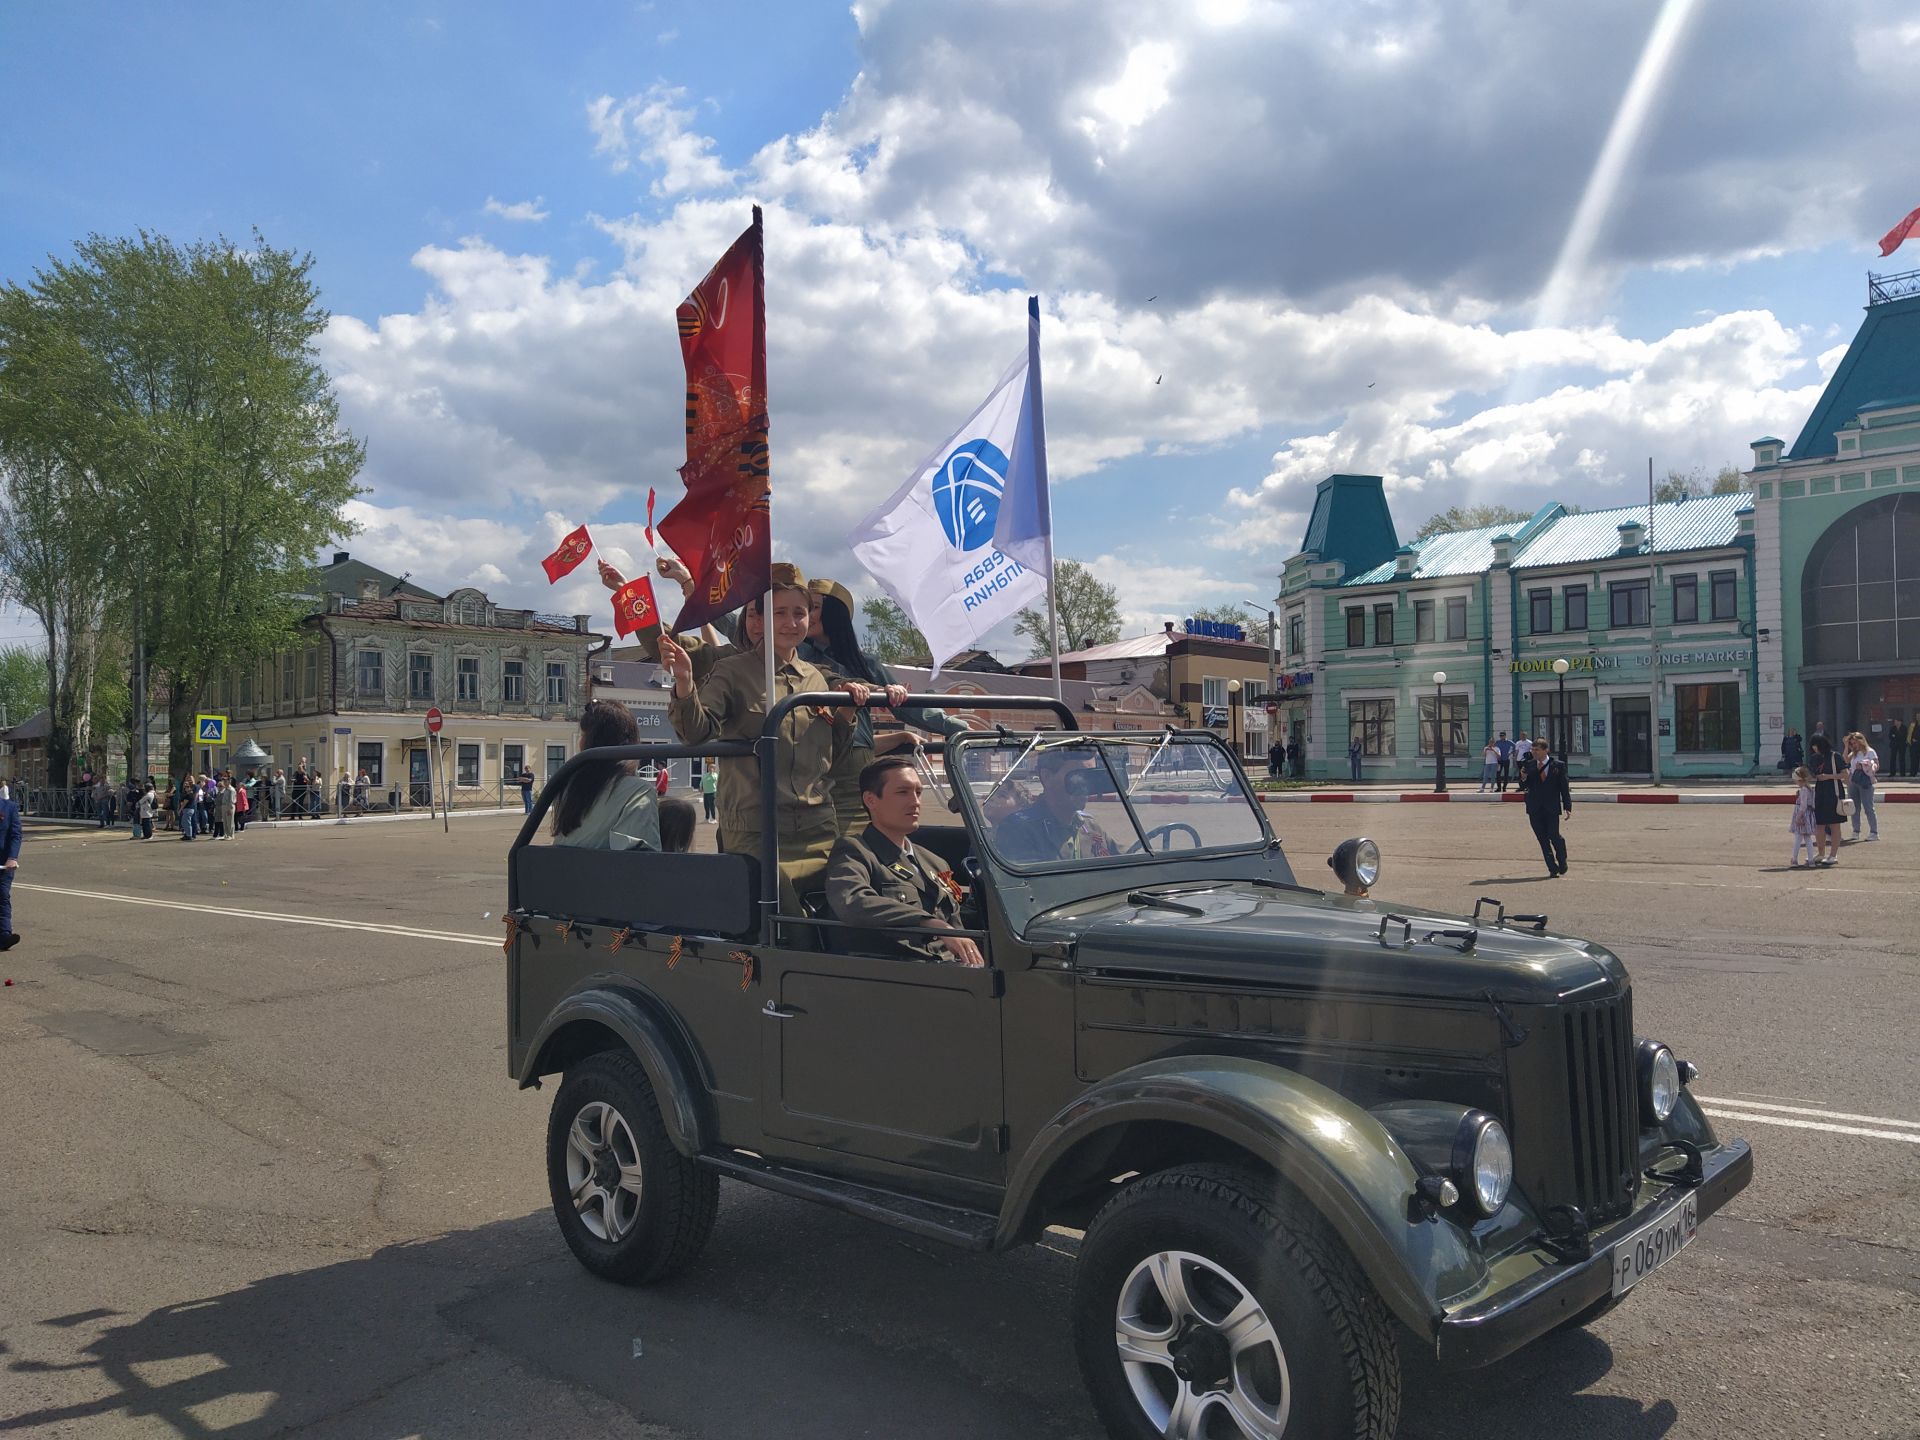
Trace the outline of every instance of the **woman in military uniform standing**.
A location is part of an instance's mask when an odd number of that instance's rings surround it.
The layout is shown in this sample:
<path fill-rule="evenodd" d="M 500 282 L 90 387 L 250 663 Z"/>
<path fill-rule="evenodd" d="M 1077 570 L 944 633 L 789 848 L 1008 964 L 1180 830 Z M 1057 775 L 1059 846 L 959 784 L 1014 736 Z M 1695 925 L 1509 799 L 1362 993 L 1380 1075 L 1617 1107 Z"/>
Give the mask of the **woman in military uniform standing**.
<path fill-rule="evenodd" d="M 775 779 L 781 872 L 798 887 L 825 863 L 838 833 L 827 774 L 855 737 L 854 712 L 845 708 L 817 707 L 792 710 L 780 726 Z M 764 656 L 758 649 L 726 655 L 696 684 L 689 652 L 664 632 L 659 641 L 662 662 L 674 679 L 668 715 L 679 737 L 690 745 L 719 740 L 749 743 L 760 736 L 768 709 Z M 798 568 L 783 562 L 772 567 L 772 605 L 765 636 L 773 648 L 776 703 L 797 693 L 846 689 L 857 706 L 872 693 L 865 683 L 827 672 L 797 654 L 809 626 L 810 597 Z M 761 779 L 758 760 L 732 758 L 721 769 L 717 796 L 721 836 L 728 851 L 758 855 L 762 844 Z M 892 686 L 889 699 L 904 699 L 904 687 Z"/>
<path fill-rule="evenodd" d="M 902 694 L 906 693 L 885 664 L 867 653 L 860 645 L 853 623 L 852 596 L 841 584 L 829 579 L 815 578 L 809 582 L 812 621 L 801 655 L 830 671 Z M 856 835 L 868 825 L 869 815 L 861 794 L 861 774 L 877 757 L 916 743 L 905 730 L 875 739 L 870 713 L 862 710 L 856 718 L 856 733 L 850 745 L 835 763 L 829 777 L 840 834 Z M 897 716 L 907 725 L 945 740 L 969 731 L 965 723 L 932 706 L 898 709 Z"/>

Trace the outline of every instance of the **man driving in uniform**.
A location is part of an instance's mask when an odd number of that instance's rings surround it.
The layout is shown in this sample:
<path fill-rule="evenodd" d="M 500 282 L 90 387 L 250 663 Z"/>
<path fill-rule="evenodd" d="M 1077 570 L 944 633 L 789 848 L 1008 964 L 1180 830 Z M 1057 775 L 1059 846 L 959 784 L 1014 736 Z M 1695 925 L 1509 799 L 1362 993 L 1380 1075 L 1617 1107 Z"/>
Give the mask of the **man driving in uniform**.
<path fill-rule="evenodd" d="M 910 836 L 919 824 L 923 783 L 910 758 L 896 753 L 871 762 L 860 771 L 858 786 L 871 823 L 858 835 L 843 835 L 835 845 L 826 870 L 826 895 L 834 917 L 846 924 L 873 927 L 945 930 L 961 929 L 957 895 L 938 860 L 913 845 Z M 985 966 L 984 956 L 974 941 L 962 935 L 915 937 L 897 933 L 886 938 L 890 951 L 903 959 L 943 960 L 971 967 Z"/>
<path fill-rule="evenodd" d="M 1097 791 L 1111 793 L 1113 783 L 1090 749 L 1063 748 L 1041 751 L 1035 766 L 1042 788 L 1040 796 L 999 823 L 993 834 L 994 846 L 1010 860 L 1032 861 L 1113 856 L 1121 853 L 1119 845 L 1081 808 L 1087 796 Z"/>

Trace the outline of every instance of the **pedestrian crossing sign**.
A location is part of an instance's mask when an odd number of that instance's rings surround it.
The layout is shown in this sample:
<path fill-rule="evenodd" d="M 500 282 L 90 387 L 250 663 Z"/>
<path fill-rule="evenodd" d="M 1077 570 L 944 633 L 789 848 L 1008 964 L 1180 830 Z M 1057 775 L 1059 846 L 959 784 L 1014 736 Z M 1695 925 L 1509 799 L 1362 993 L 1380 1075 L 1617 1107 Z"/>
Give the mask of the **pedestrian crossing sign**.
<path fill-rule="evenodd" d="M 224 745 L 226 741 L 227 716 L 222 715 L 196 714 L 196 726 L 198 742 L 202 744 Z"/>

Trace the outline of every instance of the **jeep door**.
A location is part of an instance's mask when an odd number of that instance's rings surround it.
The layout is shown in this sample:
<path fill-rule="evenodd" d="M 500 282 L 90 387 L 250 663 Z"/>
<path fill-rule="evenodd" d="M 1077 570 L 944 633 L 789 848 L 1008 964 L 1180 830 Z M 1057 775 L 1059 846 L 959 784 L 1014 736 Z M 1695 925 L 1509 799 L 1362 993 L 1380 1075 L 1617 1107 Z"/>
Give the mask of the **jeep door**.
<path fill-rule="evenodd" d="M 762 1121 L 767 1136 L 801 1146 L 990 1183 L 1004 1179 L 1000 998 L 1004 980 L 999 970 L 911 960 L 782 950 L 764 955 Z"/>

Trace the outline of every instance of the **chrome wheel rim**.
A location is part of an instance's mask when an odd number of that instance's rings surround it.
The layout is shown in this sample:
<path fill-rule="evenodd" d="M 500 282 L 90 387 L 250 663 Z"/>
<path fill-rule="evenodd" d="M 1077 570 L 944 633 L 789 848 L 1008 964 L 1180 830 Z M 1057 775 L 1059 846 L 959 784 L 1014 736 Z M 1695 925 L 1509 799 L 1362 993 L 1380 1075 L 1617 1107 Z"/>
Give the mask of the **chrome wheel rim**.
<path fill-rule="evenodd" d="M 568 1186 L 574 1208 L 586 1230 L 598 1240 L 615 1243 L 626 1237 L 637 1222 L 644 1187 L 636 1143 L 627 1122 L 611 1105 L 595 1101 L 582 1106 L 569 1127 L 566 1142 L 566 1166 Z"/>
<path fill-rule="evenodd" d="M 1122 1285 L 1116 1309 L 1115 1340 L 1127 1383 L 1149 1422 L 1169 1440 L 1275 1440 L 1286 1431 L 1291 1405 L 1291 1384 L 1285 1354 L 1274 1327 L 1250 1289 L 1219 1264 L 1190 1252 L 1166 1251 L 1142 1259 Z"/>

